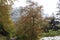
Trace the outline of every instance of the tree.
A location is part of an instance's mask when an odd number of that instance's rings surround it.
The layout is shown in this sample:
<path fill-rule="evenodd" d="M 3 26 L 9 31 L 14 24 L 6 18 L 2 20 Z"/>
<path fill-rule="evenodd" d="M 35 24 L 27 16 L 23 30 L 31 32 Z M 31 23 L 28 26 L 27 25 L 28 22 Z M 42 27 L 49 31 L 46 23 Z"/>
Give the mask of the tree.
<path fill-rule="evenodd" d="M 15 35 L 12 33 L 15 33 L 15 30 L 14 25 L 10 17 L 11 9 L 12 3 L 13 5 L 13 0 L 0 0 L 0 24 L 2 24 L 5 31 L 9 32 L 10 35 L 7 36 Z"/>
<path fill-rule="evenodd" d="M 22 40 L 35 40 L 39 37 L 37 36 L 41 36 L 42 31 L 43 23 L 47 21 L 44 21 L 44 20 L 42 16 L 42 6 L 38 6 L 37 3 L 31 2 L 31 4 L 27 6 L 22 8 L 20 14 L 21 12 L 20 16 L 21 16 L 19 19 L 16 23 L 17 29 L 17 34 L 20 38 Z M 45 23 L 45 25 L 46 25 L 46 24 Z"/>

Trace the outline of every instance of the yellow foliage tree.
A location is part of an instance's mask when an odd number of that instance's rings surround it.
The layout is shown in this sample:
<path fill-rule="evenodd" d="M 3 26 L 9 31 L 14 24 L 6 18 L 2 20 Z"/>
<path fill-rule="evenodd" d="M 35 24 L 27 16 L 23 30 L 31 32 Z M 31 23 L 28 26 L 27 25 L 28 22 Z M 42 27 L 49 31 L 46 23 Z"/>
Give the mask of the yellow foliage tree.
<path fill-rule="evenodd" d="M 12 3 L 13 5 L 13 0 L 0 0 L 0 24 L 2 24 L 4 29 L 10 33 L 10 36 L 15 35 L 13 33 L 15 32 L 15 28 L 13 23 L 10 17 L 11 9 Z"/>

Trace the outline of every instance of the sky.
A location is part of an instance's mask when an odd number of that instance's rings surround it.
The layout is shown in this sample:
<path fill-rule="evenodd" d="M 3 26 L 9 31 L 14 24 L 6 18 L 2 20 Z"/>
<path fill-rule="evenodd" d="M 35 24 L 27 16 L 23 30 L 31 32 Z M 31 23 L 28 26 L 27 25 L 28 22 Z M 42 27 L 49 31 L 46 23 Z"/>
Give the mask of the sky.
<path fill-rule="evenodd" d="M 43 6 L 44 12 L 44 13 L 49 15 L 49 17 L 52 13 L 56 13 L 56 11 L 57 7 L 56 9 L 57 6 L 57 2 L 60 0 L 33 0 L 31 1 L 38 2 L 38 4 Z M 26 0 L 17 0 L 19 1 L 15 1 L 14 6 L 13 4 L 14 8 L 18 7 L 16 8 L 23 6 L 24 7 L 29 4 L 26 3 Z"/>

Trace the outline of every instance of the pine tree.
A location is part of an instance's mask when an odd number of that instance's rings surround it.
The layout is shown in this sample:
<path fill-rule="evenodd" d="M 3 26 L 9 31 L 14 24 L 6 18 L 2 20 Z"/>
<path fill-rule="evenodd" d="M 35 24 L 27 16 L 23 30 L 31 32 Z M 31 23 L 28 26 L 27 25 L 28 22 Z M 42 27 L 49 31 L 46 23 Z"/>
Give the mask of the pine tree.
<path fill-rule="evenodd" d="M 56 21 L 60 22 L 60 0 L 59 1 L 57 4 L 59 6 L 57 8 L 58 10 L 56 14 L 55 21 Z"/>

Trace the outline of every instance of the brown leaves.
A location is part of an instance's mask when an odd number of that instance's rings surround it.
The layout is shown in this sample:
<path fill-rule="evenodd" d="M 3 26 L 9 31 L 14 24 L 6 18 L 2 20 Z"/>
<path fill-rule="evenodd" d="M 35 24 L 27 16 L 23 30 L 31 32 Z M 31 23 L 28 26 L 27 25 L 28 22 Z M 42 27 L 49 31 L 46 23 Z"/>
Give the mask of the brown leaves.
<path fill-rule="evenodd" d="M 27 38 L 29 37 L 29 39 L 27 40 L 34 39 L 35 36 L 37 38 L 38 35 L 41 34 L 42 30 L 41 29 L 41 25 L 43 21 L 41 20 L 43 19 L 41 11 L 42 6 L 37 6 L 37 5 L 33 4 L 31 5 L 29 5 L 23 8 L 23 10 L 21 10 L 21 15 L 20 19 L 16 22 L 16 26 L 18 26 L 17 29 L 17 34 L 19 30 L 20 31 L 19 34 L 22 35 L 20 34 L 25 35 L 29 36 Z M 34 7 L 33 8 L 34 5 L 36 6 Z"/>

